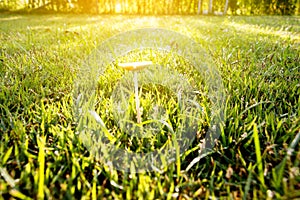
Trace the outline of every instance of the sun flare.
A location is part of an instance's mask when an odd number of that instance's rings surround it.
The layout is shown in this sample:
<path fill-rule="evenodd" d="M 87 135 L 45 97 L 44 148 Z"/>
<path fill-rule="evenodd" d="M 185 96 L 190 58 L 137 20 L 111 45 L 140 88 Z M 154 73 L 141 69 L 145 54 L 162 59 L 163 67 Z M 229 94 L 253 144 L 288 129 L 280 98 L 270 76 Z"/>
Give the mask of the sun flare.
<path fill-rule="evenodd" d="M 117 3 L 115 9 L 116 14 L 117 13 L 121 13 L 122 9 L 121 4 L 119 3 Z"/>

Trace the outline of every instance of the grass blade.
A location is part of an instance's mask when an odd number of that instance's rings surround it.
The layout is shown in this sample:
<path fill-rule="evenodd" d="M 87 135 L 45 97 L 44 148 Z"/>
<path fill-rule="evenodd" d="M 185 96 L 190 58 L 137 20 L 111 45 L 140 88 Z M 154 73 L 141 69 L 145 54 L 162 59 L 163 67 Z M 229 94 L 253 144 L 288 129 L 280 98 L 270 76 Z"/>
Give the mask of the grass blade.
<path fill-rule="evenodd" d="M 0 166 L 0 173 L 1 175 L 5 180 L 11 187 L 15 187 L 15 181 L 9 174 L 5 168 L 1 168 Z"/>
<path fill-rule="evenodd" d="M 14 147 L 10 147 L 6 153 L 5 154 L 2 160 L 2 165 L 6 164 L 6 163 L 10 156 L 12 152 L 13 148 Z"/>
<path fill-rule="evenodd" d="M 263 186 L 265 186 L 264 176 L 263 167 L 262 159 L 261 155 L 261 151 L 259 137 L 257 128 L 257 124 L 255 123 L 254 123 L 253 130 L 254 141 L 256 157 L 258 169 L 259 180 L 260 180 Z"/>
<path fill-rule="evenodd" d="M 39 150 L 38 159 L 39 167 L 38 172 L 39 176 L 38 183 L 38 189 L 37 198 L 40 199 L 44 199 L 44 180 L 45 156 L 45 136 L 42 136 L 38 138 L 38 144 Z"/>

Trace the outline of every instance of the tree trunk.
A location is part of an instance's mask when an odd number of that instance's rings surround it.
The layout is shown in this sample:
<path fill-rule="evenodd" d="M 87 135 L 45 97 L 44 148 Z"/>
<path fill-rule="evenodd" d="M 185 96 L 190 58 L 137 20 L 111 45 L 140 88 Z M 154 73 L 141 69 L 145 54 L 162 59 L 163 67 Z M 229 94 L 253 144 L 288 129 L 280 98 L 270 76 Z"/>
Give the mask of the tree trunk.
<path fill-rule="evenodd" d="M 211 14 L 212 14 L 213 10 L 213 0 L 210 0 L 209 3 L 209 9 L 208 13 Z"/>
<path fill-rule="evenodd" d="M 99 4 L 98 0 L 95 0 L 94 4 L 95 8 L 96 15 L 97 14 L 99 14 Z"/>
<path fill-rule="evenodd" d="M 227 13 L 228 8 L 229 0 L 226 0 L 224 10 L 223 16 L 224 15 L 228 14 Z"/>
<path fill-rule="evenodd" d="M 200 15 L 198 14 L 202 13 L 202 0 L 198 0 L 198 9 L 197 14 Z"/>

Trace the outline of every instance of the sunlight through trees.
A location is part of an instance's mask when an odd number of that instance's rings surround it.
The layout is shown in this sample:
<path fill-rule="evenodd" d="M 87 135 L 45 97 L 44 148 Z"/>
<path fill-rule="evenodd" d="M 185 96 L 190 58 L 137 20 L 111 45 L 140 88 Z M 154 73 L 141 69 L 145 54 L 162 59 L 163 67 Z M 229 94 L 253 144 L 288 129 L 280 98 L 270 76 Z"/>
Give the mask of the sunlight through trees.
<path fill-rule="evenodd" d="M 300 0 L 241 0 L 0 0 L 0 10 L 15 10 L 44 11 L 67 12 L 83 13 L 102 14 L 112 14 L 116 13 L 123 14 L 209 14 L 213 15 L 234 14 L 246 15 L 253 14 L 265 14 L 290 15 L 299 14 L 300 6 Z"/>

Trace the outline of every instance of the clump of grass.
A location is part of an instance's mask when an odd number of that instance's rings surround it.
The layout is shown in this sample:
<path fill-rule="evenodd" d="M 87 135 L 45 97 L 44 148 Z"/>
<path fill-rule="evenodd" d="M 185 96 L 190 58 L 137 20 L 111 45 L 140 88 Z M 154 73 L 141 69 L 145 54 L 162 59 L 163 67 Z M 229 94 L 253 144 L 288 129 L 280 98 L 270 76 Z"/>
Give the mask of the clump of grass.
<path fill-rule="evenodd" d="M 182 99 L 178 95 L 177 91 L 180 87 L 188 89 L 185 82 L 179 82 L 189 80 L 189 84 L 195 86 L 191 92 L 195 94 L 189 94 L 193 98 L 194 104 L 199 100 L 205 108 L 200 112 L 208 111 L 209 109 L 208 100 L 204 101 L 206 92 L 199 92 L 203 88 L 198 88 L 191 71 L 198 72 L 194 69 L 179 56 L 171 58 L 169 53 L 164 52 L 154 51 L 149 49 L 142 52 L 134 51 L 116 60 L 115 64 L 109 65 L 98 81 L 98 88 L 96 109 L 98 113 L 106 123 L 106 129 L 111 131 L 115 138 L 119 138 L 115 142 L 116 146 L 121 141 L 121 147 L 136 152 L 141 152 L 146 153 L 164 147 L 168 141 L 173 140 L 172 135 L 173 132 L 182 129 L 181 125 L 185 120 L 184 114 L 180 114 L 183 108 L 190 105 L 183 105 L 187 99 Z M 150 59 L 154 65 L 147 68 L 140 72 L 139 94 L 140 105 L 142 110 L 141 117 L 142 123 L 136 123 L 137 118 L 136 97 L 133 92 L 134 88 L 133 77 L 132 73 L 121 70 L 116 63 L 121 62 L 134 62 L 147 59 Z M 177 68 L 182 71 L 180 66 L 187 66 L 191 70 L 189 74 L 180 74 L 186 77 L 186 80 L 178 76 L 176 81 L 171 71 Z M 206 127 L 208 123 L 205 118 L 198 122 L 199 129 Z M 108 85 L 112 87 L 108 90 L 102 90 Z M 131 134 L 135 132 L 138 132 L 136 137 Z M 192 139 L 196 137 L 196 132 L 194 132 Z M 101 91 L 109 91 L 107 94 Z M 200 105 L 197 109 L 201 109 Z M 182 93 L 189 93 L 187 91 Z M 200 133 L 205 131 L 198 131 Z"/>

